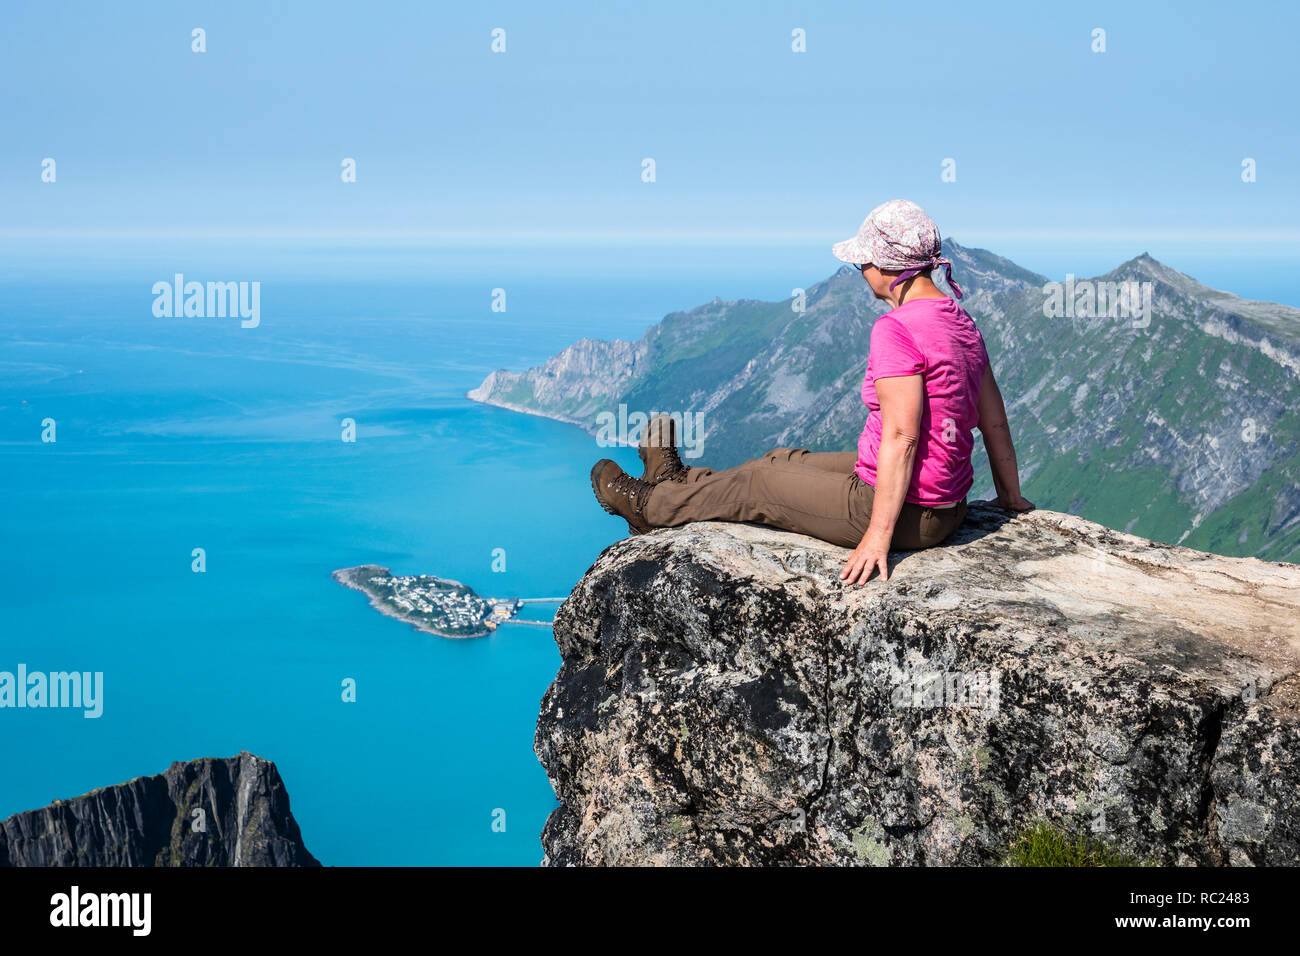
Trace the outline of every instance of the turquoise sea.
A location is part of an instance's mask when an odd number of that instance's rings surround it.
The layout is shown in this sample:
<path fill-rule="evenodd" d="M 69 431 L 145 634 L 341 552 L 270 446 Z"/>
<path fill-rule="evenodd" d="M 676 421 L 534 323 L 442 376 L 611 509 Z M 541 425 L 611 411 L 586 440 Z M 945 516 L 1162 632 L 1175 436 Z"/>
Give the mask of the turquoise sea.
<path fill-rule="evenodd" d="M 495 367 L 526 368 L 584 335 L 633 338 L 667 312 L 721 296 L 779 298 L 832 272 L 832 261 L 779 274 L 772 253 L 742 258 L 723 271 L 686 252 L 648 259 L 605 249 L 502 282 L 493 268 L 463 269 L 437 253 L 335 259 L 328 250 L 145 250 L 87 244 L 75 263 L 36 255 L 0 273 L 0 669 L 103 671 L 105 711 L 98 720 L 73 710 L 0 710 L 0 818 L 193 758 L 251 751 L 279 765 L 308 848 L 327 865 L 534 864 L 540 859 L 539 831 L 555 800 L 530 746 L 539 701 L 559 662 L 548 628 L 505 626 L 490 638 L 456 641 L 427 636 L 370 609 L 364 597 L 332 582 L 330 571 L 364 562 L 455 578 L 492 597 L 566 594 L 599 552 L 626 530 L 592 503 L 586 474 L 593 459 L 611 454 L 576 427 L 470 403 L 463 395 Z M 151 284 L 180 270 L 195 280 L 261 280 L 261 326 L 246 330 L 233 319 L 154 318 Z M 491 290 L 507 287 L 507 312 L 491 311 Z M 190 570 L 195 547 L 206 550 L 206 573 Z M 357 682 L 357 702 L 342 702 L 343 679 Z M 340 440 L 345 417 L 357 422 L 355 443 Z M 46 418 L 56 421 L 56 442 L 40 441 Z M 506 572 L 491 570 L 497 548 L 505 550 Z M 613 455 L 630 468 L 636 454 L 625 448 Z"/>
<path fill-rule="evenodd" d="M 148 284 L 69 280 L 4 286 L 0 453 L 3 487 L 0 583 L 4 614 L 1 669 L 103 671 L 104 716 L 85 720 L 80 711 L 4 710 L 0 715 L 0 817 L 165 767 L 174 760 L 249 750 L 278 763 L 310 851 L 329 864 L 537 863 L 539 831 L 554 799 L 531 750 L 531 730 L 541 695 L 559 663 L 549 629 L 506 625 L 490 638 L 457 642 L 423 635 L 370 609 L 363 597 L 332 582 L 330 570 L 366 562 L 456 578 L 489 595 L 549 596 L 566 593 L 619 526 L 591 506 L 583 465 L 595 456 L 594 441 L 574 427 L 472 404 L 461 396 L 494 366 L 534 362 L 581 331 L 568 320 L 549 320 L 520 287 L 518 314 L 492 315 L 483 284 L 264 283 L 261 327 L 245 330 L 228 320 L 153 319 Z M 342 703 L 340 684 L 347 676 L 357 680 L 357 703 Z M 191 550 L 206 549 L 207 573 L 191 572 Z M 345 416 L 357 420 L 357 442 L 339 440 Z M 39 441 L 46 417 L 56 420 L 56 443 Z M 505 548 L 506 572 L 491 571 L 494 548 Z M 491 829 L 496 810 L 505 810 L 506 832 Z"/>

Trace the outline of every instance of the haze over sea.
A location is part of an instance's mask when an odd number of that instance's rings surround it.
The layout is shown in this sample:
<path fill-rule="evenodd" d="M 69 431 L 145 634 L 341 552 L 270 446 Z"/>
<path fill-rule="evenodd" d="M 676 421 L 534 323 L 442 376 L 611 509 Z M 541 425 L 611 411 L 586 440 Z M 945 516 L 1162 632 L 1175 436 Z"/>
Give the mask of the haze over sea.
<path fill-rule="evenodd" d="M 635 338 L 665 314 L 715 297 L 782 299 L 835 269 L 823 245 L 728 247 L 635 246 L 467 247 L 372 244 L 44 239 L 0 242 L 0 516 L 6 535 L 0 554 L 0 669 L 103 671 L 104 716 L 86 720 L 78 710 L 0 710 L 0 817 L 164 768 L 173 761 L 249 750 L 278 764 L 308 848 L 326 864 L 536 864 L 539 830 L 555 801 L 530 747 L 538 703 L 559 662 L 548 629 L 506 626 L 489 638 L 460 641 L 433 638 L 377 613 L 329 577 L 333 569 L 365 563 L 455 578 L 492 597 L 566 594 L 600 550 L 626 531 L 592 503 L 586 474 L 594 458 L 610 455 L 631 469 L 635 451 L 605 449 L 576 427 L 472 404 L 463 395 L 497 367 L 525 369 L 583 336 Z M 1300 305 L 1300 281 L 1267 249 L 1152 245 L 1145 250 L 1207 284 L 1246 296 Z M 196 281 L 261 281 L 261 324 L 244 330 L 237 319 L 159 319 L 152 314 L 152 284 L 179 272 Z M 1051 277 L 1102 273 L 1145 249 L 1020 247 L 971 239 Z M 44 418 L 57 420 L 57 443 L 40 442 Z M 206 549 L 207 573 L 191 572 L 193 548 Z M 357 442 L 340 441 L 341 420 L 357 421 Z M 507 291 L 507 312 L 491 312 L 491 291 Z M 357 680 L 357 703 L 343 703 L 340 684 Z M 505 549 L 507 571 L 491 571 L 495 548 Z"/>

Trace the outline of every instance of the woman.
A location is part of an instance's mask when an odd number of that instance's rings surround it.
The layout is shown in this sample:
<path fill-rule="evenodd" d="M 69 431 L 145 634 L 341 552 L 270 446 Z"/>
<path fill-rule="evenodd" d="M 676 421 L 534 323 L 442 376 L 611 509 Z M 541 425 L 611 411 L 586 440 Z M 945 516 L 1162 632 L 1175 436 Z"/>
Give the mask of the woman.
<path fill-rule="evenodd" d="M 971 430 L 979 427 L 990 459 L 998 505 L 1018 513 L 1034 507 L 1021 496 L 1015 453 L 1004 406 L 980 333 L 967 313 L 932 282 L 930 273 L 941 266 L 957 299 L 963 296 L 942 253 L 939 229 L 918 205 L 897 199 L 873 209 L 856 236 L 832 247 L 837 258 L 857 266 L 875 296 L 894 307 L 874 323 L 862 395 L 869 412 L 856 452 L 820 453 L 782 447 L 725 472 L 684 466 L 677 455 L 671 419 L 660 415 L 648 425 L 639 450 L 647 469 L 639 480 L 605 458 L 591 472 L 592 488 L 605 511 L 625 518 L 634 533 L 701 520 L 750 521 L 808 534 L 853 550 L 839 576 L 848 584 L 864 584 L 876 570 L 887 581 L 889 550 L 919 550 L 939 544 L 962 524 L 973 479 Z"/>

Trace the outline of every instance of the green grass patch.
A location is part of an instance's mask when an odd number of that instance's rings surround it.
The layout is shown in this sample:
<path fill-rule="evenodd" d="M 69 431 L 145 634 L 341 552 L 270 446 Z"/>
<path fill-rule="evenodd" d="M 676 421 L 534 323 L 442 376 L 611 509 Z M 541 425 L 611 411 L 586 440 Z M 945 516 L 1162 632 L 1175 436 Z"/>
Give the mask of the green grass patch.
<path fill-rule="evenodd" d="M 1043 821 L 1034 824 L 1019 835 L 1008 850 L 1003 862 L 1005 866 L 1022 867 L 1117 867 L 1146 865 L 1141 860 L 1120 851 L 1089 835 L 1083 834 L 1069 834 L 1047 822 Z"/>

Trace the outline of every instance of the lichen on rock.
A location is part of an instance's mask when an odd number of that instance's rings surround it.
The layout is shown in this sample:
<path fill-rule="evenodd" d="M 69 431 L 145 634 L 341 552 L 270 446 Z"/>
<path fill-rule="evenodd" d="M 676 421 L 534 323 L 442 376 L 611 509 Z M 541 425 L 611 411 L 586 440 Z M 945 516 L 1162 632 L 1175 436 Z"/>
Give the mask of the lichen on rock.
<path fill-rule="evenodd" d="M 1132 858 L 1172 864 L 1294 864 L 1300 862 L 1300 566 L 1220 557 L 1121 534 L 1069 515 L 1041 511 L 1014 517 L 978 504 L 948 546 L 896 556 L 889 581 L 846 588 L 837 577 L 848 552 L 813 539 L 752 525 L 701 523 L 625 539 L 603 552 L 556 614 L 555 634 L 564 663 L 542 703 L 534 745 L 560 800 L 542 836 L 548 864 L 782 864 L 929 865 L 998 863 L 1022 828 L 1039 819 L 1092 835 Z"/>

